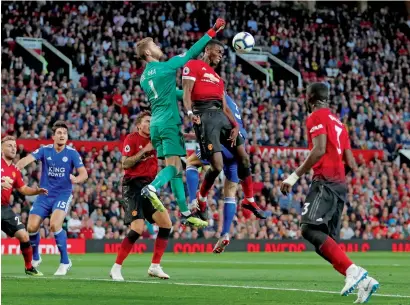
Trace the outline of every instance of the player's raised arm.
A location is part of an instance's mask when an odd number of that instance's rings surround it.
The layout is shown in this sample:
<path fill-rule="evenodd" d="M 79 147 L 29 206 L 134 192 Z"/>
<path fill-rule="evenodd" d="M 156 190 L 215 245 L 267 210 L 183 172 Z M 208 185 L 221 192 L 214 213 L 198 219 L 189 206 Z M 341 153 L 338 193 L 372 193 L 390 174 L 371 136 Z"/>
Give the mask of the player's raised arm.
<path fill-rule="evenodd" d="M 33 154 L 35 153 L 33 151 L 33 153 L 28 155 L 25 157 L 21 159 L 17 162 L 16 167 L 21 170 L 23 169 L 30 164 L 35 161 L 38 160 Z M 40 150 L 35 150 L 38 151 Z"/>
<path fill-rule="evenodd" d="M 218 18 L 214 26 L 199 40 L 184 54 L 171 58 L 167 63 L 170 67 L 176 70 L 183 67 L 188 61 L 195 58 L 199 56 L 199 55 L 203 50 L 207 44 L 212 38 L 216 36 L 216 33 L 223 29 L 225 26 L 225 22 L 222 18 Z"/>
<path fill-rule="evenodd" d="M 44 194 L 44 195 L 48 195 L 48 190 L 43 188 L 36 188 L 30 187 L 26 185 L 25 185 L 20 188 L 17 189 L 22 195 L 29 196 Z"/>
<path fill-rule="evenodd" d="M 345 144 L 344 146 L 345 148 L 343 152 L 343 159 L 345 163 L 345 169 L 346 173 L 350 171 L 351 170 L 357 171 L 357 164 L 352 152 L 350 142 L 347 131 L 345 130 L 346 131 Z M 346 166 L 348 167 L 346 170 Z"/>

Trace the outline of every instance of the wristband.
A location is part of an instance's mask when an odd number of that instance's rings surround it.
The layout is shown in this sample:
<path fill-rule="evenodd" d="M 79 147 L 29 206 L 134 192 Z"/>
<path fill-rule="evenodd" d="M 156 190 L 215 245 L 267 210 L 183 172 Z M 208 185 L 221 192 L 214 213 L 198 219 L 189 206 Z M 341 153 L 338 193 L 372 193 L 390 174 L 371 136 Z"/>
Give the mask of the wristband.
<path fill-rule="evenodd" d="M 284 180 L 284 183 L 288 184 L 292 186 L 297 182 L 299 178 L 295 172 L 293 172 L 288 178 Z"/>
<path fill-rule="evenodd" d="M 214 38 L 216 35 L 216 31 L 212 28 L 208 30 L 207 33 L 211 38 Z"/>
<path fill-rule="evenodd" d="M 187 110 L 187 115 L 189 116 L 193 115 L 193 113 L 190 109 L 188 112 Z"/>
<path fill-rule="evenodd" d="M 239 127 L 239 125 L 236 121 L 232 124 L 234 128 Z"/>

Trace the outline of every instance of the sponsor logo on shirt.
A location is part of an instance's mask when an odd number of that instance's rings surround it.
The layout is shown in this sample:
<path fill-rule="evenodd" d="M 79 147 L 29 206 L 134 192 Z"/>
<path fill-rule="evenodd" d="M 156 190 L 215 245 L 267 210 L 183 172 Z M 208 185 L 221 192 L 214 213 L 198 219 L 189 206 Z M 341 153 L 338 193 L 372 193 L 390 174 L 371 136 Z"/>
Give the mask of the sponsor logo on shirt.
<path fill-rule="evenodd" d="M 203 74 L 203 78 L 202 80 L 207 82 L 218 83 L 220 82 L 220 79 L 213 74 L 209 73 L 205 73 Z"/>
<path fill-rule="evenodd" d="M 48 176 L 53 177 L 65 177 L 65 168 L 63 167 L 49 167 L 48 170 Z"/>
<path fill-rule="evenodd" d="M 324 125 L 320 124 L 311 128 L 310 133 L 312 133 L 324 127 L 322 126 Z"/>

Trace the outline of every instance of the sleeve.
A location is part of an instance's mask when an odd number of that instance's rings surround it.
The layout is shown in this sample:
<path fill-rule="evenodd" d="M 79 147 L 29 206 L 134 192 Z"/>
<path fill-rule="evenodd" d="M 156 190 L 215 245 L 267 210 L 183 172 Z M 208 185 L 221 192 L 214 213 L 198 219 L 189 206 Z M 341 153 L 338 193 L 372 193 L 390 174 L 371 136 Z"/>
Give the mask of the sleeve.
<path fill-rule="evenodd" d="M 195 43 L 187 52 L 177 56 L 172 57 L 172 58 L 165 63 L 172 69 L 176 70 L 183 67 L 189 60 L 197 58 L 206 46 L 208 42 L 212 39 L 210 35 L 209 34 L 205 34 L 202 38 Z"/>
<path fill-rule="evenodd" d="M 16 179 L 15 179 L 13 184 L 14 184 L 13 186 L 17 189 L 21 188 L 21 187 L 25 186 L 25 184 L 23 180 L 22 175 L 20 170 L 16 169 Z"/>
<path fill-rule="evenodd" d="M 73 154 L 73 161 L 75 168 L 79 168 L 84 167 L 84 165 L 82 159 L 80 155 L 77 151 L 74 151 Z"/>
<path fill-rule="evenodd" d="M 322 122 L 321 121 L 317 115 L 313 114 L 307 119 L 306 126 L 307 124 L 307 130 L 310 135 L 312 139 L 322 134 L 327 134 L 327 132 L 325 124 Z"/>
<path fill-rule="evenodd" d="M 124 142 L 123 147 L 122 156 L 124 156 L 128 157 L 132 156 L 136 153 L 135 150 L 135 143 L 131 143 L 134 141 L 132 141 L 130 136 L 127 136 Z"/>
<path fill-rule="evenodd" d="M 176 96 L 177 100 L 182 100 L 183 98 L 183 90 L 177 89 L 176 90 Z"/>
<path fill-rule="evenodd" d="M 182 72 L 182 78 L 183 80 L 186 79 L 194 81 L 196 81 L 197 77 L 197 62 L 195 61 L 189 61 L 185 66 Z"/>
<path fill-rule="evenodd" d="M 41 147 L 37 149 L 31 153 L 35 159 L 37 161 L 42 159 L 44 155 L 44 147 Z"/>

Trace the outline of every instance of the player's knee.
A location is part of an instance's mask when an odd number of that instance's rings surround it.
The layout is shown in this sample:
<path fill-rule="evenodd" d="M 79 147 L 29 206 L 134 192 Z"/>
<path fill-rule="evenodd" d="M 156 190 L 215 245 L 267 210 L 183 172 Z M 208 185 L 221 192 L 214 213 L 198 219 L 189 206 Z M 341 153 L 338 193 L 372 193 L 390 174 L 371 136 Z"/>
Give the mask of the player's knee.
<path fill-rule="evenodd" d="M 20 230 L 16 232 L 15 236 L 20 242 L 21 243 L 25 243 L 29 242 L 29 236 L 27 231 L 25 230 Z"/>
<path fill-rule="evenodd" d="M 224 196 L 227 197 L 236 197 L 237 185 L 236 183 L 226 180 L 224 188 Z"/>
<path fill-rule="evenodd" d="M 50 228 L 52 232 L 57 232 L 61 230 L 62 228 L 62 224 L 55 222 L 51 222 L 50 224 Z"/>
<path fill-rule="evenodd" d="M 39 229 L 39 225 L 35 224 L 29 222 L 27 226 L 27 229 L 28 233 L 37 233 Z"/>
<path fill-rule="evenodd" d="M 211 166 L 212 171 L 219 174 L 219 173 L 223 171 L 223 163 L 221 162 L 214 162 L 216 163 L 212 164 L 212 168 Z"/>
<path fill-rule="evenodd" d="M 247 154 L 241 157 L 241 163 L 244 168 L 250 168 L 250 159 L 248 154 Z"/>

